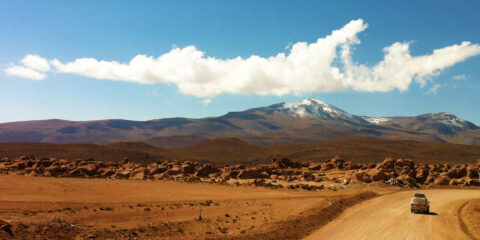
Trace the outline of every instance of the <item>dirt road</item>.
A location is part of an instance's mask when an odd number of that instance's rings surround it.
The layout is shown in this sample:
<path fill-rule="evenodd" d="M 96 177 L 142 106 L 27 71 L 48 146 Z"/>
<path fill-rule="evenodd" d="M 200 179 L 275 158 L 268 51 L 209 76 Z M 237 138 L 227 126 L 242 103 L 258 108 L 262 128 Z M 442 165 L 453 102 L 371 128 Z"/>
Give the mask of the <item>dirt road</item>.
<path fill-rule="evenodd" d="M 312 234 L 305 240 L 336 239 L 354 239 L 358 240 L 363 239 L 438 239 L 473 239 L 464 230 L 458 216 L 459 210 L 468 199 L 480 198 L 480 190 L 424 190 L 428 198 L 431 202 L 430 214 L 412 214 L 409 207 L 410 201 L 414 191 L 401 192 L 387 195 L 370 200 L 355 206 L 347 210 L 338 218 Z"/>

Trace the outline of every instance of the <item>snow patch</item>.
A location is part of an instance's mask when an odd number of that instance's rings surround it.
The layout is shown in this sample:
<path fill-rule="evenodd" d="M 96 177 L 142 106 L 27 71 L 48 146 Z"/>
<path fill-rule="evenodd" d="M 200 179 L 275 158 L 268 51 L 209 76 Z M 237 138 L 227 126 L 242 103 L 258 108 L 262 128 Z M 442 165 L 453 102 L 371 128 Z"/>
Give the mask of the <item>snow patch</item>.
<path fill-rule="evenodd" d="M 390 121 L 390 118 L 376 117 L 363 117 L 363 119 L 372 124 L 380 124 Z"/>
<path fill-rule="evenodd" d="M 303 118 L 308 117 L 317 117 L 323 119 L 337 119 L 350 120 L 355 121 L 356 117 L 340 109 L 314 98 L 310 98 L 308 99 L 291 103 L 284 103 L 280 110 L 285 113 L 290 114 L 290 115 Z"/>
<path fill-rule="evenodd" d="M 435 120 L 439 120 L 439 122 L 451 127 L 463 129 L 463 128 L 467 127 L 467 121 L 456 116 L 452 114 L 448 113 L 441 113 L 437 114 L 432 114 L 432 119 Z"/>

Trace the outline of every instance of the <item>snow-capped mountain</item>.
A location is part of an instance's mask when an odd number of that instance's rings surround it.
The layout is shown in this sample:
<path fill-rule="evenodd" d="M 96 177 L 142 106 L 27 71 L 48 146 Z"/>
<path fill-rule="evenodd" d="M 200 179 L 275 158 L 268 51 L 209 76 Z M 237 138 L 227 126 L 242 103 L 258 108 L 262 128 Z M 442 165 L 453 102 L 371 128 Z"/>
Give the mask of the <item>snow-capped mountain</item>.
<path fill-rule="evenodd" d="M 269 111 L 274 111 L 290 115 L 299 118 L 310 118 L 328 120 L 336 120 L 343 121 L 360 125 L 387 125 L 391 124 L 404 125 L 411 128 L 404 122 L 411 122 L 417 125 L 428 124 L 442 125 L 444 127 L 452 128 L 453 130 L 476 129 L 477 127 L 472 123 L 458 117 L 450 113 L 443 112 L 426 114 L 415 117 L 377 117 L 353 115 L 339 108 L 312 97 L 311 98 L 295 102 L 275 104 L 265 108 Z"/>
<path fill-rule="evenodd" d="M 118 141 L 145 141 L 151 138 L 170 136 L 186 136 L 207 138 L 224 137 L 237 137 L 252 142 L 263 144 L 274 144 L 305 141 L 312 142 L 326 141 L 341 137 L 356 136 L 367 136 L 380 138 L 422 141 L 438 141 L 480 145 L 480 128 L 474 124 L 449 113 L 432 113 L 409 117 L 375 117 L 355 115 L 317 99 L 311 98 L 290 103 L 280 103 L 264 107 L 260 107 L 237 112 L 230 112 L 222 116 L 196 119 L 190 118 L 169 118 L 146 121 L 112 120 L 105 120 L 80 122 L 76 121 L 52 120 L 5 123 L 0 124 L 0 142 L 43 142 L 66 143 L 108 143 Z"/>
<path fill-rule="evenodd" d="M 389 120 L 388 118 L 369 117 L 353 115 L 341 109 L 312 97 L 312 98 L 290 103 L 286 103 L 276 104 L 269 107 L 272 110 L 300 118 L 314 118 L 328 120 L 337 120 L 344 121 L 357 124 L 380 124 Z"/>
<path fill-rule="evenodd" d="M 453 135 L 459 132 L 470 130 L 475 130 L 479 128 L 479 127 L 472 123 L 468 121 L 458 117 L 453 114 L 445 112 L 440 113 L 432 113 L 411 117 L 405 117 L 393 118 L 392 123 L 407 129 L 418 130 L 422 131 L 434 129 L 440 133 L 446 135 Z"/>
<path fill-rule="evenodd" d="M 472 123 L 458 117 L 450 113 L 446 112 L 441 112 L 443 113 L 434 114 L 430 114 L 431 116 L 432 121 L 436 121 L 447 126 L 458 129 L 463 129 L 472 128 L 476 126 Z"/>
<path fill-rule="evenodd" d="M 306 117 L 315 117 L 323 119 L 338 119 L 353 120 L 354 116 L 336 107 L 319 100 L 315 98 L 311 98 L 300 101 L 289 103 L 284 103 L 279 109 L 279 111 L 295 116 L 303 118 Z"/>

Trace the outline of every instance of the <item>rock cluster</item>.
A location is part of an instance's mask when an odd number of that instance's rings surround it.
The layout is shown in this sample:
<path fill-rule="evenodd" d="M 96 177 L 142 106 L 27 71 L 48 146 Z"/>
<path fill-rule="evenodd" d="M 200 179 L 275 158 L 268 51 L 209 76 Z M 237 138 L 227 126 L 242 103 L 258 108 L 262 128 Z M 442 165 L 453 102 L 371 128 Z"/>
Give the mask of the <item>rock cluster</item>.
<path fill-rule="evenodd" d="M 144 180 L 142 179 L 162 180 L 166 179 L 186 181 L 203 181 L 207 180 L 224 181 L 232 179 L 263 179 L 288 182 L 297 181 L 312 181 L 316 182 L 331 181 L 338 183 L 347 184 L 354 182 L 367 183 L 382 181 L 386 183 L 411 186 L 428 185 L 471 185 L 480 186 L 479 173 L 480 163 L 472 164 L 461 164 L 453 166 L 446 164 L 432 164 L 416 163 L 408 159 L 399 159 L 387 158 L 381 163 L 360 164 L 347 161 L 340 157 L 336 157 L 326 162 L 321 163 L 311 162 L 297 162 L 281 156 L 272 156 L 270 164 L 261 164 L 253 166 L 236 165 L 232 166 L 218 167 L 211 164 L 191 161 L 181 162 L 173 160 L 167 160 L 147 165 L 131 162 L 127 159 L 117 162 L 98 161 L 94 159 L 85 159 L 71 160 L 22 156 L 16 159 L 10 159 L 6 158 L 0 159 L 0 173 L 36 176 L 71 177 L 124 179 Z"/>
<path fill-rule="evenodd" d="M 0 173 L 13 173 L 19 175 L 41 176 L 64 177 L 81 177 L 121 179 L 134 179 L 138 180 L 149 179 L 167 179 L 171 177 L 206 177 L 212 174 L 220 172 L 220 169 L 211 164 L 206 164 L 198 162 L 192 162 L 164 161 L 145 165 L 131 162 L 127 159 L 120 162 L 116 162 L 98 161 L 94 159 L 85 159 L 71 160 L 48 158 L 39 158 L 23 156 L 17 159 L 11 160 L 6 158 L 0 159 Z"/>

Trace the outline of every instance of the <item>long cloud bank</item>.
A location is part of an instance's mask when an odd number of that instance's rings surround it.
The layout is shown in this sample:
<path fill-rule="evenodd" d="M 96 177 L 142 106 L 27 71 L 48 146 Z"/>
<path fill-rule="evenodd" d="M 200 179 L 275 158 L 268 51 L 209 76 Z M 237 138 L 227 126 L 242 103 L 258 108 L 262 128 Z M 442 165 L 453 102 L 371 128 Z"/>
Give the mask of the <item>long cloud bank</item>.
<path fill-rule="evenodd" d="M 432 54 L 412 57 L 409 52 L 409 43 L 397 42 L 383 49 L 385 58 L 372 68 L 352 61 L 352 46 L 360 43 L 357 35 L 369 26 L 361 19 L 351 21 L 339 30 L 335 30 L 331 34 L 312 43 L 300 42 L 293 44 L 288 54 L 282 53 L 266 58 L 253 55 L 247 58 L 238 57 L 224 60 L 206 56 L 194 46 L 174 49 L 156 58 L 144 55 L 137 55 L 128 63 L 99 60 L 92 58 L 81 58 L 65 63 L 55 59 L 49 61 L 37 55 L 27 55 L 22 61 L 23 65 L 12 65 L 4 70 L 7 75 L 40 80 L 47 78 L 49 72 L 66 73 L 101 79 L 134 82 L 146 84 L 165 83 L 174 83 L 182 93 L 199 97 L 210 98 L 223 93 L 238 94 L 276 95 L 297 94 L 308 92 L 337 92 L 352 89 L 356 91 L 375 92 L 385 92 L 397 89 L 401 91 L 407 90 L 413 81 L 423 86 L 428 78 L 437 75 L 444 69 L 473 56 L 480 54 L 480 45 L 466 42 L 434 50 Z"/>

